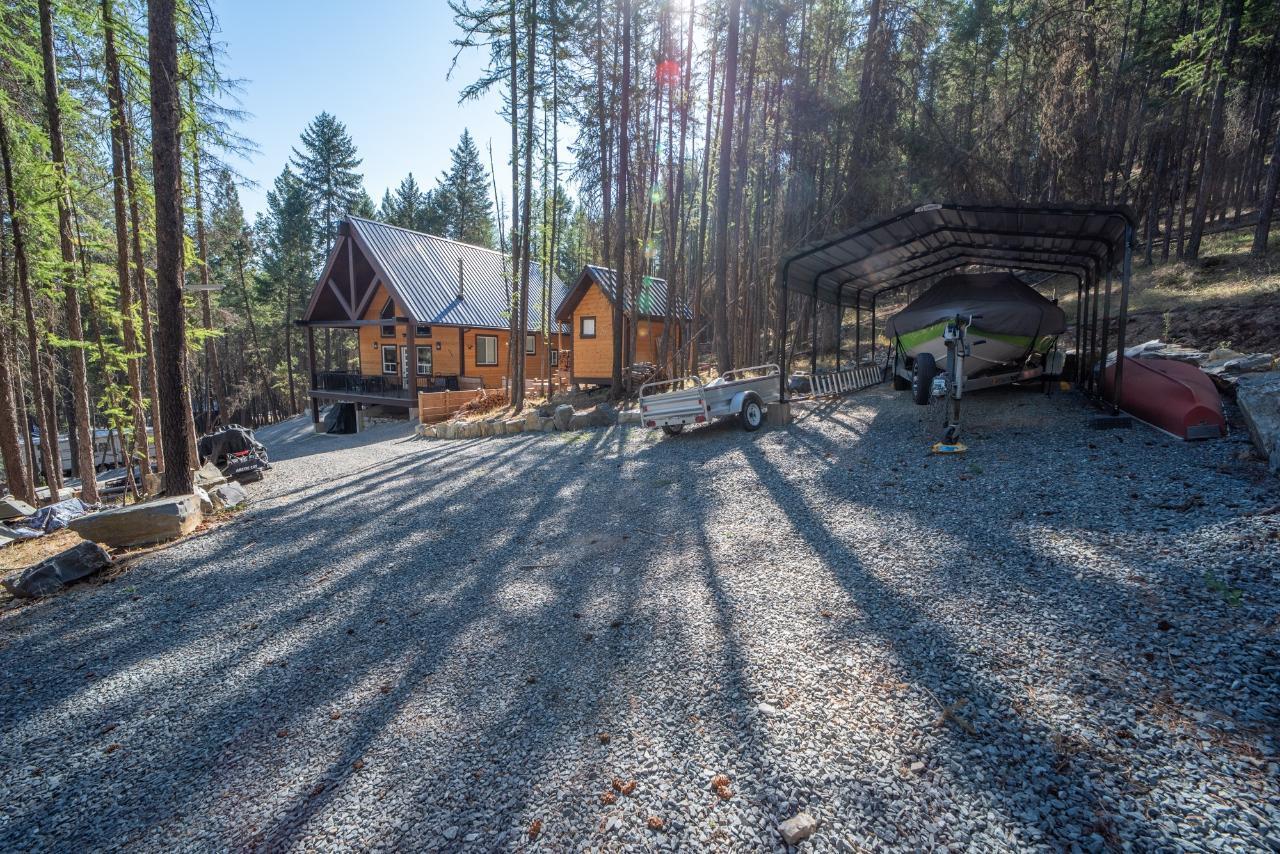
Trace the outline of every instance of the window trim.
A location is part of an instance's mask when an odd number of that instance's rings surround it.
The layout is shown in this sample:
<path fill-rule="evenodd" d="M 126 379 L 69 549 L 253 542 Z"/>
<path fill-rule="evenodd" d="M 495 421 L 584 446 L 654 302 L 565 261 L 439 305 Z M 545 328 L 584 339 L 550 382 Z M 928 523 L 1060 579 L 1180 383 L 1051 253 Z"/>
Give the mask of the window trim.
<path fill-rule="evenodd" d="M 422 324 L 420 323 L 415 325 L 415 338 L 432 338 L 432 327 L 428 324 Z"/>
<path fill-rule="evenodd" d="M 584 315 L 580 317 L 580 330 L 579 337 L 584 339 L 595 338 L 596 336 L 597 325 L 596 316 L 590 316 Z M 592 331 L 589 333 L 586 332 L 586 324 L 588 320 L 591 322 Z"/>
<path fill-rule="evenodd" d="M 558 367 L 559 363 L 559 352 L 556 348 L 551 348 L 550 353 L 550 365 L 553 367 Z"/>
<path fill-rule="evenodd" d="M 415 368 L 416 376 L 423 377 L 432 376 L 434 367 L 433 358 L 434 349 L 430 343 L 426 345 L 415 345 Z M 423 365 L 421 356 L 424 350 L 427 354 L 427 364 L 428 370 L 424 372 L 422 369 Z"/>
<path fill-rule="evenodd" d="M 380 327 L 380 335 L 384 338 L 396 338 L 395 312 L 393 299 L 389 296 L 379 314 L 379 319 L 384 321 L 388 319 L 392 321 L 390 324 L 383 323 Z"/>
<path fill-rule="evenodd" d="M 474 361 L 475 367 L 497 367 L 499 363 L 498 348 L 498 336 L 478 334 L 475 339 L 475 354 Z M 493 342 L 493 361 L 480 361 L 481 354 L 480 343 L 483 338 Z"/>
<path fill-rule="evenodd" d="M 537 353 L 537 333 L 526 333 L 525 352 L 525 356 L 535 356 Z"/>
<path fill-rule="evenodd" d="M 393 344 L 381 344 L 382 374 L 385 376 L 398 376 L 400 373 L 400 363 L 399 345 Z M 391 350 L 393 354 L 393 360 L 389 363 L 387 359 L 387 350 Z M 387 368 L 389 364 L 394 366 L 389 372 Z"/>

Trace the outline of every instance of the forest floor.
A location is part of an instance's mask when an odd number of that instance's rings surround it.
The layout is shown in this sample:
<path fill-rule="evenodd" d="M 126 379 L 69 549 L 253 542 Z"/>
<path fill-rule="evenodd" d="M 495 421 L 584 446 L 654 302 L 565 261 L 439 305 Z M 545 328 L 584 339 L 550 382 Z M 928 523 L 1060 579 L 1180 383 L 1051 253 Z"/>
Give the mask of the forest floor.
<path fill-rule="evenodd" d="M 410 438 L 408 425 L 383 425 L 358 436 L 314 436 L 305 417 L 260 431 L 276 467 L 240 517 L 139 560 L 123 575 L 0 613 L 1 850 L 652 850 L 782 850 L 777 823 L 803 810 L 818 819 L 806 851 L 1280 848 L 1280 494 L 1239 430 L 1226 440 L 1190 445 L 1147 429 L 1091 432 L 1078 397 L 1002 389 L 969 398 L 966 456 L 929 456 L 937 414 L 881 387 L 818 408 L 800 406 L 793 426 L 747 434 L 732 424 L 705 426 L 672 440 L 636 427 L 438 443 Z"/>

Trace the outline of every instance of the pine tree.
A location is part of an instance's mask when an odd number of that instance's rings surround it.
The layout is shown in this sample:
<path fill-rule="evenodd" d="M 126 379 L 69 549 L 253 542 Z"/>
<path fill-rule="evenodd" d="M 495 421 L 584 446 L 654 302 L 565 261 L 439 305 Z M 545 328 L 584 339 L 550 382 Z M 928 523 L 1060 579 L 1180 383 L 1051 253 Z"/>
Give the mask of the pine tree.
<path fill-rule="evenodd" d="M 381 218 L 387 223 L 409 229 L 420 229 L 426 213 L 427 196 L 421 189 L 411 172 L 400 183 L 394 193 L 388 192 L 384 198 Z"/>
<path fill-rule="evenodd" d="M 267 195 L 267 213 L 261 225 L 261 238 L 264 245 L 263 276 L 265 294 L 279 315 L 284 342 L 284 360 L 291 412 L 299 412 L 294 359 L 294 317 L 296 309 L 311 286 L 316 262 L 314 230 L 309 193 L 306 185 L 287 165 Z"/>
<path fill-rule="evenodd" d="M 338 224 L 343 215 L 357 206 L 365 207 L 360 198 L 369 199 L 363 190 L 361 174 L 355 170 L 363 163 L 344 124 L 327 112 L 321 112 L 301 134 L 302 149 L 294 148 L 290 163 L 305 189 L 312 207 L 313 233 L 317 249 L 327 257 L 336 237 Z M 371 211 L 372 203 L 370 199 L 366 207 Z"/>
<path fill-rule="evenodd" d="M 451 150 L 451 168 L 441 175 L 438 188 L 433 192 L 447 225 L 446 236 L 469 244 L 491 247 L 493 238 L 492 202 L 490 198 L 490 177 L 482 162 L 480 153 L 469 131 L 464 129 L 457 146 Z"/>

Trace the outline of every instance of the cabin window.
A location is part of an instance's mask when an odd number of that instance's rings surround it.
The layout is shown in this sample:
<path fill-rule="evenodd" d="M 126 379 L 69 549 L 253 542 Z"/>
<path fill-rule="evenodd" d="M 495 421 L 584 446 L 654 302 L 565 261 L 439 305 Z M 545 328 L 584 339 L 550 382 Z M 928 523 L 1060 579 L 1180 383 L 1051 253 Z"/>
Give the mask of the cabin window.
<path fill-rule="evenodd" d="M 432 338 L 432 329 L 430 325 L 422 324 L 417 324 L 416 329 L 415 336 L 421 338 Z"/>
<path fill-rule="evenodd" d="M 392 338 L 396 337 L 396 330 L 394 322 L 395 314 L 395 308 L 393 300 L 388 298 L 380 313 L 380 318 L 384 321 L 393 321 L 390 323 L 384 323 L 381 327 L 381 336 L 387 338 Z"/>
<path fill-rule="evenodd" d="M 382 353 L 382 373 L 385 375 L 396 375 L 399 373 L 398 362 L 398 347 L 394 345 L 384 345 L 381 347 Z"/>
<path fill-rule="evenodd" d="M 477 367 L 488 366 L 498 366 L 498 337 L 493 335 L 477 335 L 475 349 L 475 363 Z"/>
<path fill-rule="evenodd" d="M 432 355 L 433 351 L 431 345 L 425 345 L 421 346 L 416 346 L 416 371 L 418 376 L 431 376 L 433 372 L 433 359 Z"/>
<path fill-rule="evenodd" d="M 580 337 L 585 338 L 592 338 L 596 337 L 596 318 L 593 316 L 582 316 L 580 319 Z"/>
<path fill-rule="evenodd" d="M 536 354 L 536 347 L 537 335 L 534 333 L 530 333 L 526 335 L 525 355 L 532 356 Z"/>
<path fill-rule="evenodd" d="M 550 352 L 550 363 L 552 367 L 558 366 L 559 362 L 559 351 L 553 348 Z"/>

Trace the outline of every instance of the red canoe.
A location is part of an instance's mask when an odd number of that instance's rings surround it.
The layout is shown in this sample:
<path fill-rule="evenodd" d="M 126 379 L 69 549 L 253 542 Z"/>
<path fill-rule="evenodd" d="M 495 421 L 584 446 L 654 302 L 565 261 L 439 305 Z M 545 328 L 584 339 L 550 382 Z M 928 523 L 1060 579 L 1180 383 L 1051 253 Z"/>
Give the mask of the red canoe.
<path fill-rule="evenodd" d="M 1195 365 L 1168 359 L 1139 359 L 1125 358 L 1120 408 L 1137 418 L 1182 439 L 1217 438 L 1226 435 L 1227 429 L 1219 393 L 1211 379 Z M 1104 393 L 1110 400 L 1115 368 L 1114 363 L 1106 369 L 1103 382 Z"/>

